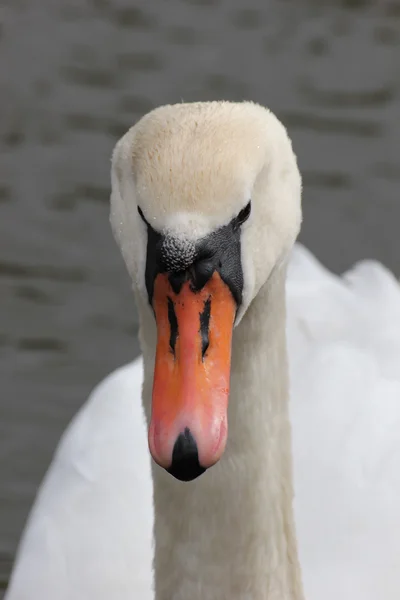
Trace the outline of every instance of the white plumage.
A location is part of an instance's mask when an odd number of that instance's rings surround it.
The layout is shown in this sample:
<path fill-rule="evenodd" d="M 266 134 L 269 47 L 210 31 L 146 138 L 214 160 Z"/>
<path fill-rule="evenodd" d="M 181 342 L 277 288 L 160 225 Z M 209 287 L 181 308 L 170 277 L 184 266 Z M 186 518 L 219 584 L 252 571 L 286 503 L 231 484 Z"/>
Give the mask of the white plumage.
<path fill-rule="evenodd" d="M 400 286 L 391 273 L 376 262 L 361 262 L 341 278 L 325 270 L 304 247 L 297 245 L 293 252 L 287 283 L 289 356 L 291 371 L 291 408 L 295 481 L 295 512 L 306 597 L 310 600 L 363 600 L 397 600 L 400 590 Z M 151 475 L 145 427 L 141 406 L 142 363 L 139 359 L 113 373 L 97 387 L 65 433 L 39 495 L 22 543 L 7 600 L 93 600 L 125 600 L 154 598 L 151 588 L 152 526 Z"/>

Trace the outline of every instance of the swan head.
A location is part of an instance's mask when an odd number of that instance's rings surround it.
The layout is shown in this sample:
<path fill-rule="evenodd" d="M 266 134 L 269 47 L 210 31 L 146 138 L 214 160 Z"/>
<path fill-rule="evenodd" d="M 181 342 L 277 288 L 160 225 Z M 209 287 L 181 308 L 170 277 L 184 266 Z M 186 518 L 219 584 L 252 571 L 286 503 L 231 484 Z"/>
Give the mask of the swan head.
<path fill-rule="evenodd" d="M 116 145 L 112 161 L 111 221 L 113 231 L 132 279 L 135 291 L 156 321 L 157 333 L 149 442 L 150 451 L 155 461 L 180 480 L 192 480 L 218 461 L 223 454 L 228 434 L 227 420 L 232 334 L 233 328 L 239 324 L 251 303 L 276 266 L 284 262 L 298 234 L 301 221 L 301 179 L 291 144 L 284 127 L 270 111 L 253 103 L 211 102 L 163 106 L 144 116 Z"/>

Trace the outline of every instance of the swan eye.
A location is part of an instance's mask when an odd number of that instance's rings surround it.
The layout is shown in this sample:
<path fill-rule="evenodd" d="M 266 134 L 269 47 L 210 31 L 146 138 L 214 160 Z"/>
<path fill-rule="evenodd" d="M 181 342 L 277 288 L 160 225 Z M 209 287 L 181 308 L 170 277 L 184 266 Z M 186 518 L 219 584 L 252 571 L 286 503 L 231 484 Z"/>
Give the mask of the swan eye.
<path fill-rule="evenodd" d="M 246 206 L 241 210 L 236 218 L 236 225 L 239 226 L 243 224 L 249 217 L 251 212 L 251 199 Z"/>
<path fill-rule="evenodd" d="M 148 223 L 145 217 L 144 216 L 142 209 L 138 206 L 137 205 L 137 209 L 140 216 L 143 221 L 147 226 L 148 224 Z"/>

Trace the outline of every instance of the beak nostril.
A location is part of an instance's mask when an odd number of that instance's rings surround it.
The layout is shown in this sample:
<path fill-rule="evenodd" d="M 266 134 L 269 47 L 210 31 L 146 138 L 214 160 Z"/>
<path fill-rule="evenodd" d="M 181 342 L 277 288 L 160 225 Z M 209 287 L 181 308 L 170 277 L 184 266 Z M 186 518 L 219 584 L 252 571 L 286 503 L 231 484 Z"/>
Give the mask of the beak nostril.
<path fill-rule="evenodd" d="M 181 481 L 190 481 L 198 477 L 205 472 L 206 469 L 201 466 L 199 462 L 197 445 L 195 440 L 191 433 L 189 428 L 186 427 L 183 433 L 180 433 L 175 443 L 172 458 L 172 465 L 166 470 L 177 479 Z"/>

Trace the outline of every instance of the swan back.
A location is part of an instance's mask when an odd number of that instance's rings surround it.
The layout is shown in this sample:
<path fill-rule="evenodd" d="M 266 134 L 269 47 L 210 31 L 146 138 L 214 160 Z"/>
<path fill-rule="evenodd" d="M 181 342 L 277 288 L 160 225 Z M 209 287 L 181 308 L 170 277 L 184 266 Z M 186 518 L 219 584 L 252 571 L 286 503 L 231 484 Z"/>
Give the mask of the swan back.
<path fill-rule="evenodd" d="M 152 550 L 153 507 L 152 502 L 152 483 L 144 420 L 140 397 L 142 382 L 142 359 L 114 372 L 95 388 L 87 401 L 74 418 L 62 438 L 47 474 L 41 486 L 22 538 L 7 595 L 7 600 L 24 600 L 28 599 L 56 600 L 110 600 L 153 599 Z"/>
<path fill-rule="evenodd" d="M 400 545 L 398 504 L 400 495 L 400 436 L 400 286 L 394 276 L 383 266 L 373 261 L 362 261 L 341 277 L 327 271 L 304 247 L 297 245 L 292 255 L 287 282 L 288 319 L 287 326 L 291 379 L 291 416 L 293 436 L 295 488 L 295 515 L 306 598 L 332 600 L 339 598 L 351 598 L 357 600 L 393 600 L 399 596 Z"/>

